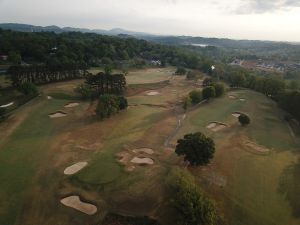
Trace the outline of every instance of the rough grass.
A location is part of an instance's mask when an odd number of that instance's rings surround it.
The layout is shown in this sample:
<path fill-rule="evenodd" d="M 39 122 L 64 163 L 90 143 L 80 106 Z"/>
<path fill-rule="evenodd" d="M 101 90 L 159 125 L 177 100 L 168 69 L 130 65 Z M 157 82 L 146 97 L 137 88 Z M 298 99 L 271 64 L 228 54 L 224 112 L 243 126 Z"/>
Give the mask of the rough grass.
<path fill-rule="evenodd" d="M 24 122 L 10 137 L 1 147 L 0 156 L 0 178 L 1 182 L 0 193 L 0 224 L 14 224 L 19 212 L 22 207 L 22 202 L 24 199 L 24 195 L 30 186 L 40 160 L 44 153 L 44 149 L 46 148 L 50 138 L 56 129 L 51 121 L 48 117 L 48 113 L 57 110 L 67 102 L 65 101 L 52 101 L 51 105 L 45 102 L 38 107 L 32 110 L 29 117 Z"/>
<path fill-rule="evenodd" d="M 144 216 L 156 216 L 167 224 L 169 219 L 164 219 L 164 180 L 168 168 L 179 160 L 171 151 L 167 152 L 163 147 L 164 141 L 176 126 L 176 116 L 172 106 L 192 88 L 181 80 L 174 84 L 161 86 L 161 96 L 148 96 L 137 94 L 129 98 L 129 104 L 139 104 L 106 120 L 101 122 L 83 116 L 88 104 L 83 103 L 78 107 L 70 110 L 67 117 L 52 120 L 48 118 L 47 114 L 63 109 L 64 105 L 72 99 L 74 86 L 81 82 L 77 80 L 58 84 L 46 85 L 42 88 L 45 95 L 58 94 L 51 100 L 41 99 L 40 105 L 33 106 L 31 113 L 13 134 L 0 147 L 0 224 L 15 224 L 50 224 L 98 224 L 103 215 L 101 213 L 89 218 L 59 204 L 60 197 L 75 193 L 96 204 L 102 212 L 108 211 L 127 215 Z M 296 160 L 293 150 L 297 149 L 290 136 L 288 128 L 282 119 L 283 115 L 273 102 L 262 95 L 251 91 L 237 91 L 233 94 L 246 99 L 245 102 L 230 99 L 226 96 L 212 101 L 188 113 L 183 126 L 173 141 L 187 133 L 200 130 L 213 137 L 218 145 L 213 163 L 204 172 L 200 169 L 191 170 L 206 191 L 215 198 L 231 225 L 252 225 L 261 224 L 265 225 L 290 224 L 292 212 L 286 199 L 277 189 L 281 179 L 281 185 L 287 183 L 284 192 L 298 198 L 294 183 L 295 178 L 283 179 L 287 176 L 286 168 Z M 148 147 L 154 149 L 155 164 L 150 167 L 139 167 L 131 173 L 126 172 L 116 159 L 116 153 L 124 150 L 124 144 L 139 147 Z M 275 148 L 270 155 L 261 156 L 246 152 L 239 140 L 244 136 L 266 147 Z M 63 169 L 78 159 L 88 161 L 89 165 L 72 177 L 64 177 Z M 244 112 L 250 115 L 252 122 L 247 128 L 242 128 L 231 114 L 236 111 Z M 205 177 L 219 173 L 226 179 L 226 185 L 221 188 L 209 182 Z M 219 121 L 230 125 L 230 127 L 215 133 L 205 127 L 212 121 Z M 101 147 L 93 151 L 78 149 L 77 145 L 88 145 L 100 141 Z M 152 84 L 157 77 L 147 75 L 141 82 L 146 82 L 149 78 L 149 84 L 140 88 L 150 90 L 158 87 Z M 142 105 L 144 104 L 165 104 L 167 108 Z M 68 148 L 63 147 L 67 142 L 73 140 Z M 158 77 L 165 78 L 167 74 Z"/>
<path fill-rule="evenodd" d="M 126 78 L 128 83 L 129 84 L 143 84 L 160 82 L 166 80 L 170 79 L 170 78 L 175 71 L 175 69 L 171 67 L 167 67 L 169 68 L 155 68 L 140 70 L 133 71 L 129 71 L 129 73 Z"/>
<path fill-rule="evenodd" d="M 261 224 L 265 225 L 286 224 L 290 224 L 293 219 L 291 209 L 283 194 L 278 191 L 279 185 L 282 178 L 284 171 L 296 160 L 297 156 L 294 152 L 297 148 L 291 136 L 286 123 L 283 119 L 283 112 L 277 108 L 275 103 L 259 93 L 244 90 L 231 93 L 239 97 L 237 100 L 229 99 L 227 95 L 222 98 L 214 100 L 189 113 L 188 117 L 182 129 L 178 135 L 178 138 L 188 132 L 201 131 L 213 137 L 217 144 L 217 149 L 212 165 L 208 170 L 204 171 L 197 169 L 193 171 L 210 194 L 217 198 L 219 204 L 224 210 L 226 218 L 231 225 L 246 225 Z M 245 136 L 251 140 L 261 145 L 271 149 L 271 154 L 264 156 L 254 154 L 246 151 L 242 140 Z M 241 127 L 238 122 L 231 114 L 234 111 L 245 112 L 251 117 L 251 124 L 246 127 Z M 212 121 L 218 121 L 228 124 L 229 128 L 216 132 L 209 131 L 205 126 Z M 226 181 L 226 185 L 220 189 L 213 179 L 216 174 L 222 176 Z M 246 98 L 245 102 L 238 101 L 239 98 Z M 288 186 L 293 186 L 290 178 Z M 299 198 L 295 194 L 295 198 Z"/>

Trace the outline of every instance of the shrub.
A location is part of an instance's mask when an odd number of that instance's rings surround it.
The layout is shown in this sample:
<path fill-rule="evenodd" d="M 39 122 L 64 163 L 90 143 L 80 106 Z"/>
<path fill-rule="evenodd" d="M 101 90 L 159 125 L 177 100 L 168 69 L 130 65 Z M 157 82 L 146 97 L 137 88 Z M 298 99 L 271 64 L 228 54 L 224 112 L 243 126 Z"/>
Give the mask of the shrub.
<path fill-rule="evenodd" d="M 128 102 L 126 98 L 122 96 L 119 96 L 119 109 L 122 110 L 126 109 L 128 106 Z"/>
<path fill-rule="evenodd" d="M 215 87 L 215 91 L 216 97 L 222 97 L 220 96 L 224 95 L 225 91 L 225 88 L 223 84 L 219 83 L 215 83 L 216 84 L 213 84 L 214 89 Z"/>
<path fill-rule="evenodd" d="M 187 73 L 186 69 L 182 67 L 178 67 L 175 73 L 177 75 L 185 75 Z"/>
<path fill-rule="evenodd" d="M 117 97 L 118 96 L 105 94 L 105 95 L 100 96 L 99 101 L 97 106 L 96 111 L 97 116 L 101 119 L 108 118 L 119 111 L 119 98 Z"/>
<path fill-rule="evenodd" d="M 238 119 L 239 119 L 239 121 L 242 126 L 246 126 L 246 125 L 250 124 L 250 119 L 247 115 L 243 114 L 241 114 Z"/>
<path fill-rule="evenodd" d="M 191 71 L 189 71 L 186 76 L 187 79 L 190 80 L 196 79 L 198 76 L 199 75 L 195 72 Z"/>
<path fill-rule="evenodd" d="M 22 84 L 18 87 L 18 90 L 23 94 L 29 96 L 34 96 L 38 94 L 38 90 L 36 85 L 32 83 L 27 82 Z"/>
<path fill-rule="evenodd" d="M 188 95 L 187 97 L 183 99 L 183 109 L 186 111 L 191 102 L 191 99 Z"/>
<path fill-rule="evenodd" d="M 189 96 L 191 100 L 192 104 L 196 104 L 200 103 L 202 99 L 202 95 L 201 91 L 195 90 L 193 90 L 193 91 L 189 93 Z"/>
<path fill-rule="evenodd" d="M 211 86 L 212 84 L 212 78 L 207 77 L 207 78 L 204 79 L 203 84 L 204 87 Z"/>
<path fill-rule="evenodd" d="M 216 92 L 214 87 L 213 86 L 209 86 L 209 87 L 204 88 L 202 92 L 202 94 L 203 98 L 207 100 L 211 98 L 214 98 L 216 96 Z"/>

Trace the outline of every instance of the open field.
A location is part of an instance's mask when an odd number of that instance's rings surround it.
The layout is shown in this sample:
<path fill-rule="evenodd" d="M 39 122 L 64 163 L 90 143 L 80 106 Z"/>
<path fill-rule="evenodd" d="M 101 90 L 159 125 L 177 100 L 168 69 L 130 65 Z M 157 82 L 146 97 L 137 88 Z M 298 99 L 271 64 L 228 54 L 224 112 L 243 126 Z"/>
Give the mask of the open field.
<path fill-rule="evenodd" d="M 185 133 L 201 131 L 214 138 L 218 147 L 213 161 L 208 167 L 190 168 L 202 187 L 216 200 L 218 207 L 230 225 L 276 225 L 287 224 L 296 225 L 300 221 L 291 215 L 299 209 L 296 199 L 300 199 L 296 187 L 296 180 L 300 180 L 298 169 L 297 152 L 298 148 L 283 117 L 283 112 L 278 109 L 274 103 L 261 94 L 245 90 L 229 92 L 237 98 L 223 97 L 193 108 L 184 114 L 180 102 L 187 93 L 195 88 L 194 83 L 181 77 L 171 77 L 174 68 L 150 69 L 131 72 L 127 77 L 129 85 L 128 94 L 129 108 L 107 120 L 99 121 L 94 116 L 95 103 L 80 101 L 73 91 L 74 87 L 83 81 L 79 80 L 41 86 L 42 96 L 23 106 L 17 110 L 12 118 L 0 125 L 1 132 L 11 127 L 10 131 L 5 135 L 0 134 L 0 224 L 10 225 L 17 224 L 28 225 L 37 224 L 84 225 L 99 224 L 107 213 L 112 213 L 135 216 L 149 216 L 160 221 L 164 225 L 175 224 L 165 205 L 165 176 L 172 165 L 183 165 L 182 160 L 175 155 L 172 147 Z M 79 196 L 80 200 L 97 212 L 92 215 L 87 215 L 64 205 L 59 201 L 71 196 Z M 251 117 L 252 122 L 247 128 L 240 127 L 233 112 L 243 112 Z M 86 162 L 85 166 L 75 174 L 64 174 L 65 169 L 79 162 Z M 206 127 L 212 122 L 219 122 L 228 126 L 216 132 Z M 67 115 L 60 118 L 50 118 L 49 114 L 60 111 Z M 138 159 L 148 159 L 146 164 L 140 165 L 134 162 Z M 69 103 L 79 103 L 74 107 L 68 108 Z"/>

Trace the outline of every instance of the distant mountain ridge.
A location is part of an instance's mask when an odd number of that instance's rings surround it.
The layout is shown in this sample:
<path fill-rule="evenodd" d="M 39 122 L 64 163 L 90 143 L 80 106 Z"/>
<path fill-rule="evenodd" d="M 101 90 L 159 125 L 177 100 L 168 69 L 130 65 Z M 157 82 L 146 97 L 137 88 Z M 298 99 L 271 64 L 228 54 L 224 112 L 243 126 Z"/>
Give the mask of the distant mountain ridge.
<path fill-rule="evenodd" d="M 154 36 L 154 35 L 142 32 L 139 32 L 131 31 L 119 28 L 114 28 L 110 30 L 98 29 L 75 28 L 71 27 L 61 27 L 63 28 L 54 25 L 50 26 L 38 26 L 26 24 L 12 23 L 2 23 L 0 26 L 1 29 L 8 30 L 24 32 L 53 32 L 57 33 L 70 32 L 94 33 L 98 34 L 107 35 L 111 35 L 116 36 L 122 34 L 138 37 L 147 36 Z"/>
<path fill-rule="evenodd" d="M 143 32 L 139 32 L 131 31 L 119 28 L 114 28 L 110 30 L 67 27 L 62 28 L 54 25 L 50 26 L 38 26 L 26 24 L 12 23 L 2 23 L 0 26 L 1 29 L 17 31 L 24 32 L 54 32 L 56 33 L 71 32 L 94 33 L 104 35 L 124 37 L 123 38 L 129 37 L 133 37 L 162 44 L 173 45 L 191 45 L 200 47 L 207 46 L 212 46 L 225 48 L 238 49 L 250 49 L 254 48 L 255 50 L 260 49 L 274 49 L 274 45 L 281 48 L 288 48 L 293 49 L 294 46 L 296 48 L 293 50 L 299 51 L 300 43 L 279 42 L 271 41 L 249 40 L 237 40 L 225 38 L 211 38 L 201 37 L 185 36 L 163 35 L 155 35 Z"/>

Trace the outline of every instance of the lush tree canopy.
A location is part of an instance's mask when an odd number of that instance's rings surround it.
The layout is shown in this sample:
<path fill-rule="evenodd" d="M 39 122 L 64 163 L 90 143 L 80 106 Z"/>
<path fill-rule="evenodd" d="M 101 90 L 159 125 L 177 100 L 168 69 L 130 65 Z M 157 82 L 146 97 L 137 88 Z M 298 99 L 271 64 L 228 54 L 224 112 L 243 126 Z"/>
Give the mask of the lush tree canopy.
<path fill-rule="evenodd" d="M 38 94 L 38 90 L 36 86 L 32 83 L 27 82 L 22 84 L 18 87 L 18 90 L 25 95 L 27 95 L 34 96 Z"/>
<path fill-rule="evenodd" d="M 225 87 L 224 84 L 220 83 L 214 83 L 213 86 L 215 89 L 215 93 L 216 97 L 220 97 L 220 96 L 224 95 L 225 91 Z"/>
<path fill-rule="evenodd" d="M 179 139 L 177 142 L 176 150 L 175 151 L 177 155 L 182 155 L 184 156 L 184 160 L 189 162 L 191 165 L 196 166 L 208 164 L 213 157 L 215 150 L 215 146 L 214 141 L 210 138 L 199 132 L 198 133 L 190 134 L 185 135 L 183 139 Z"/>
<path fill-rule="evenodd" d="M 201 189 L 195 182 L 193 177 L 189 173 L 178 168 L 174 168 L 168 175 L 167 179 L 167 183 L 170 189 L 170 193 L 171 204 L 176 211 L 175 217 L 179 220 L 177 224 L 192 225 L 217 225 L 219 221 L 214 203 L 207 197 Z"/>
<path fill-rule="evenodd" d="M 201 102 L 202 98 L 202 94 L 200 90 L 193 90 L 193 91 L 189 93 L 189 97 L 191 100 L 192 104 L 197 104 Z"/>
<path fill-rule="evenodd" d="M 120 110 L 119 105 L 119 99 L 117 96 L 113 95 L 106 94 L 101 96 L 100 96 L 96 110 L 97 116 L 101 119 L 108 118 L 114 114 L 115 114 Z"/>
<path fill-rule="evenodd" d="M 245 115 L 246 114 L 241 114 L 238 118 L 238 119 L 241 124 L 241 125 L 245 126 L 249 124 L 250 124 L 250 120 L 249 116 Z"/>
<path fill-rule="evenodd" d="M 216 97 L 216 91 L 214 87 L 212 86 L 207 86 L 209 87 L 205 87 L 202 92 L 203 99 L 207 99 L 208 101 L 208 99 Z"/>

